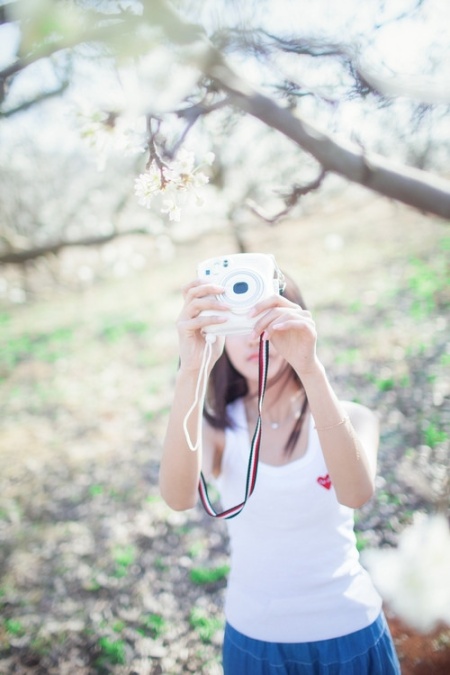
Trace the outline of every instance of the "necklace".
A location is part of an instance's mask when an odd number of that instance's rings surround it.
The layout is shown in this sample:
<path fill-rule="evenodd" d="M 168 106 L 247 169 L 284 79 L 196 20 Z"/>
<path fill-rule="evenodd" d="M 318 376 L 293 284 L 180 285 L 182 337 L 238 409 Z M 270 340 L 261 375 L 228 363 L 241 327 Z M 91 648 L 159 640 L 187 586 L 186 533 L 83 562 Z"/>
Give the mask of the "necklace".
<path fill-rule="evenodd" d="M 303 401 L 302 405 L 294 410 L 294 405 L 296 401 L 299 397 L 303 390 L 299 390 L 290 399 L 290 410 L 284 419 L 280 420 L 268 420 L 271 429 L 276 430 L 280 428 L 284 424 L 289 421 L 293 420 L 298 420 L 302 412 L 303 408 Z"/>

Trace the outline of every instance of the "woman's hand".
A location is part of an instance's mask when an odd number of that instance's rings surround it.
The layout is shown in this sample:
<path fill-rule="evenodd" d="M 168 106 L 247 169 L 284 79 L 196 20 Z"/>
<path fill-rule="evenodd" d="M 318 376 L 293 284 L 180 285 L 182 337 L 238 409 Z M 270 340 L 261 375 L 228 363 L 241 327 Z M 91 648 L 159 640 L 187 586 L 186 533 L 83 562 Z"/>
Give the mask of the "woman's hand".
<path fill-rule="evenodd" d="M 223 287 L 213 284 L 208 284 L 197 279 L 183 287 L 184 304 L 177 321 L 177 328 L 179 337 L 180 353 L 180 369 L 197 371 L 200 367 L 201 362 L 205 347 L 205 336 L 202 331 L 208 326 L 225 322 L 227 317 L 222 314 L 228 309 L 215 297 L 224 292 Z M 212 345 L 212 351 L 211 366 L 215 363 L 223 351 L 224 341 L 223 336 L 217 336 L 215 341 Z M 206 310 L 214 313 L 206 316 L 200 314 Z"/>
<path fill-rule="evenodd" d="M 250 313 L 251 317 L 261 315 L 255 324 L 253 337 L 258 338 L 263 332 L 274 348 L 284 359 L 290 363 L 300 376 L 316 369 L 319 364 L 316 353 L 317 334 L 315 324 L 309 311 L 303 309 L 297 304 L 280 295 L 275 295 L 257 304 Z"/>

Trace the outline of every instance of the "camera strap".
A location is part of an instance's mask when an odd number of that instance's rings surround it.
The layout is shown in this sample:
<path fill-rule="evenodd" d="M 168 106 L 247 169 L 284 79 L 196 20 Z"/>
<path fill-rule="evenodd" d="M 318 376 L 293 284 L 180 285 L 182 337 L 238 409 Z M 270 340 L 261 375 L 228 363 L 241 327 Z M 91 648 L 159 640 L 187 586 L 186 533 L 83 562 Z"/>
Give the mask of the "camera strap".
<path fill-rule="evenodd" d="M 203 474 L 200 475 L 199 490 L 200 498 L 207 513 L 214 518 L 231 519 L 238 515 L 243 509 L 248 499 L 254 490 L 256 482 L 259 458 L 261 438 L 262 416 L 262 406 L 266 387 L 269 358 L 269 340 L 264 340 L 261 335 L 259 347 L 259 365 L 258 388 L 258 416 L 251 444 L 247 473 L 245 492 L 243 501 L 235 506 L 218 513 L 214 508 L 208 495 L 207 484 Z"/>
<path fill-rule="evenodd" d="M 194 452 L 198 450 L 200 446 L 202 435 L 202 407 L 205 399 L 208 377 L 208 369 L 212 354 L 212 345 L 216 339 L 216 336 L 211 334 L 205 334 L 205 348 L 203 352 L 195 393 L 194 400 L 191 407 L 184 418 L 183 424 L 183 428 L 185 436 L 189 449 Z M 191 415 L 198 405 L 200 409 L 197 419 L 197 437 L 195 443 L 191 439 L 188 428 L 188 421 Z"/>

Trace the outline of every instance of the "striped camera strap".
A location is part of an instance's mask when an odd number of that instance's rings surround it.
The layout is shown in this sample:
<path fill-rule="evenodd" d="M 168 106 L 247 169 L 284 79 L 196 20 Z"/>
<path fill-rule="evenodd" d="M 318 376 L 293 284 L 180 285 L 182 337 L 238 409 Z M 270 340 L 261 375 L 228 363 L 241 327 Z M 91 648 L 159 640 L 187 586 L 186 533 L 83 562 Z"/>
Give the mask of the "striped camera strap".
<path fill-rule="evenodd" d="M 208 495 L 207 484 L 202 473 L 200 477 L 199 488 L 199 492 L 202 503 L 207 513 L 214 518 L 231 519 L 238 515 L 243 509 L 248 499 L 251 495 L 255 487 L 257 475 L 261 439 L 262 413 L 262 406 L 266 387 L 269 358 L 269 340 L 264 340 L 261 335 L 259 347 L 259 366 L 258 389 L 258 416 L 254 433 L 252 439 L 248 465 L 245 493 L 243 501 L 235 506 L 218 513 L 214 508 Z"/>

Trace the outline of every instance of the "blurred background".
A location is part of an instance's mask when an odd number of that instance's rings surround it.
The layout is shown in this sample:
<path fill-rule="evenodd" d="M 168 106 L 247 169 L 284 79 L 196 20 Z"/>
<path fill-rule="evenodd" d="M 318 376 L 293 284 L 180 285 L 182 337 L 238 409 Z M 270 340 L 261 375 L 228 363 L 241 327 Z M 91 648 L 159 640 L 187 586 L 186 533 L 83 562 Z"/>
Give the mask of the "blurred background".
<path fill-rule="evenodd" d="M 376 410 L 382 426 L 377 496 L 356 514 L 359 550 L 398 551 L 399 596 L 386 605 L 405 674 L 450 672 L 449 514 L 450 351 L 448 337 L 450 233 L 444 212 L 450 213 L 449 39 L 450 8 L 437 0 L 347 0 L 338 6 L 327 1 L 191 2 L 12 0 L 0 6 L 0 673 L 220 673 L 223 589 L 229 569 L 225 524 L 211 521 L 199 508 L 183 514 L 169 512 L 159 497 L 157 486 L 159 453 L 177 365 L 176 317 L 181 306 L 180 288 L 195 276 L 197 263 L 207 257 L 245 251 L 272 252 L 280 266 L 298 281 L 319 328 L 319 354 L 340 397 L 358 401 Z M 254 103 L 251 86 L 262 94 L 257 106 L 268 100 L 312 128 L 312 151 L 244 109 Z M 394 199 L 387 189 L 367 190 L 365 176 L 350 180 L 347 171 L 347 150 L 362 154 L 382 178 L 387 165 L 405 178 L 405 190 Z M 423 531 L 410 558 L 401 543 L 419 515 L 442 518 L 447 528 Z M 214 48 L 231 70 L 242 96 L 238 101 L 224 79 L 212 76 L 208 58 Z M 413 207 L 430 184 L 437 189 L 436 209 Z M 316 151 L 320 130 L 325 136 L 320 162 Z M 417 599 L 402 613 L 404 597 Z"/>

